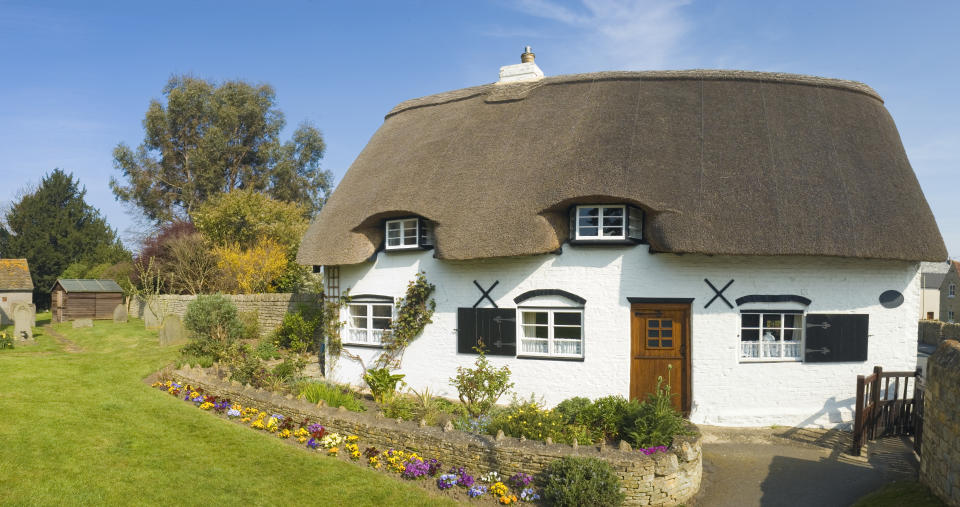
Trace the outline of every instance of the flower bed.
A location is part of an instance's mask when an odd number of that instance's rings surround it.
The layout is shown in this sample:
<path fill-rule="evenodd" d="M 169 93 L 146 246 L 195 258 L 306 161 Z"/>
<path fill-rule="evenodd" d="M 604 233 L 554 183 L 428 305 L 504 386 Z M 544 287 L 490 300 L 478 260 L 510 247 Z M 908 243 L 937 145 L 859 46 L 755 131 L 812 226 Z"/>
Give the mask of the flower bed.
<path fill-rule="evenodd" d="M 234 402 L 225 397 L 205 394 L 203 388 L 168 380 L 164 382 L 154 382 L 152 386 L 196 406 L 201 410 L 210 411 L 245 424 L 251 428 L 271 433 L 282 439 L 291 439 L 311 450 L 335 457 L 342 454 L 354 462 L 366 457 L 366 465 L 374 469 L 393 473 L 409 480 L 434 479 L 438 490 L 465 489 L 468 497 L 474 499 L 489 496 L 500 504 L 506 505 L 518 502 L 535 502 L 541 497 L 532 486 L 532 475 L 519 473 L 502 482 L 498 473 L 490 473 L 476 479 L 463 467 L 452 468 L 446 473 L 441 474 L 444 465 L 435 458 L 425 458 L 412 451 L 392 448 L 381 451 L 374 446 L 368 446 L 362 453 L 359 435 L 345 435 L 329 431 L 322 424 L 305 419 L 298 422 L 291 417 Z"/>
<path fill-rule="evenodd" d="M 225 381 L 203 369 L 186 368 L 172 372 L 172 378 L 178 383 L 202 388 L 205 396 L 231 399 L 233 403 L 258 408 L 258 412 L 266 412 L 262 423 L 267 432 L 271 415 L 276 414 L 292 421 L 315 421 L 323 425 L 328 432 L 358 436 L 363 443 L 357 449 L 363 457 L 366 447 L 408 452 L 415 449 L 418 456 L 464 467 L 482 476 L 495 471 L 507 478 L 521 473 L 536 476 L 553 461 L 568 456 L 593 457 L 609 462 L 619 479 L 628 505 L 671 505 L 685 502 L 698 491 L 702 470 L 699 435 L 694 426 L 692 435 L 675 437 L 668 448 L 636 450 L 622 442 L 618 447 L 555 444 L 538 442 L 501 436 L 493 437 L 465 433 L 453 430 L 452 425 L 440 428 L 386 419 L 372 412 L 358 413 L 316 405 L 237 383 Z M 470 497 L 491 498 L 489 491 L 494 482 L 448 488 Z M 516 494 L 518 500 L 523 499 L 523 489 L 513 488 L 511 494 Z M 382 467 L 387 466 L 383 458 L 377 458 Z M 440 469 L 440 476 L 451 469 Z M 252 415 L 248 425 L 256 421 Z"/>

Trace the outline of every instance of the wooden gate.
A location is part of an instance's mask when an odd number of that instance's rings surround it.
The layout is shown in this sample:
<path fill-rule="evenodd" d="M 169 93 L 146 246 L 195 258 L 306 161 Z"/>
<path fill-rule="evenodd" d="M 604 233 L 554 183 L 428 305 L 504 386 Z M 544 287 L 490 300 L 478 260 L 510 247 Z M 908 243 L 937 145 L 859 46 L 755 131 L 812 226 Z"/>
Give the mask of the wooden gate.
<path fill-rule="evenodd" d="M 922 434 L 922 406 L 923 394 L 922 377 L 920 368 L 912 372 L 884 372 L 880 366 L 875 366 L 873 374 L 868 376 L 858 375 L 852 450 L 853 455 L 860 455 L 865 439 L 870 440 L 886 436 L 907 435 L 915 435 L 915 448 L 919 451 L 919 444 Z"/>

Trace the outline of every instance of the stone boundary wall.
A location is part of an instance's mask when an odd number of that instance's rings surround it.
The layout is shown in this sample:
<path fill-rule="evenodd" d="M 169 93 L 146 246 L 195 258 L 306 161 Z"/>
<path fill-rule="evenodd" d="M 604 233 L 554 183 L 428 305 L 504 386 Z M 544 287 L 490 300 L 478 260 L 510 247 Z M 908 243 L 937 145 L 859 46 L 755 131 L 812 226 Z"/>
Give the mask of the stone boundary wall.
<path fill-rule="evenodd" d="M 949 340 L 941 343 L 936 351 L 928 358 L 923 424 L 920 471 L 920 480 L 949 505 L 956 507 L 960 506 L 960 342 Z"/>
<path fill-rule="evenodd" d="M 464 466 L 478 473 L 496 471 L 505 476 L 521 472 L 537 474 L 551 462 L 565 456 L 600 457 L 611 464 L 619 477 L 626 497 L 625 505 L 678 505 L 688 500 L 699 491 L 702 473 L 701 435 L 675 437 L 670 452 L 645 455 L 639 451 L 601 446 L 577 446 L 526 441 L 510 437 L 494 437 L 470 434 L 446 428 L 432 427 L 412 422 L 386 419 L 378 414 L 350 412 L 343 408 L 335 409 L 286 396 L 220 379 L 217 368 L 205 369 L 187 367 L 173 372 L 171 377 L 178 382 L 202 388 L 206 394 L 229 398 L 233 402 L 301 420 L 316 421 L 335 432 L 359 435 L 362 445 L 373 445 L 382 449 L 393 448 L 414 450 L 424 456 L 435 458 L 446 464 Z"/>
<path fill-rule="evenodd" d="M 271 293 L 273 294 L 257 294 L 223 295 L 235 303 L 239 312 L 257 312 L 261 336 L 267 336 L 281 324 L 285 314 L 296 310 L 299 305 L 316 305 L 319 295 L 311 294 Z M 159 315 L 158 321 L 164 316 L 170 314 L 176 315 L 182 319 L 190 302 L 195 299 L 196 295 L 159 295 L 159 306 L 163 315 Z M 145 301 L 138 298 L 131 302 L 129 313 L 133 316 L 143 319 L 147 310 Z"/>
<path fill-rule="evenodd" d="M 960 340 L 960 323 L 949 323 L 933 320 L 920 320 L 918 328 L 918 340 L 920 344 L 937 345 L 942 341 L 948 339 L 955 340 Z"/>

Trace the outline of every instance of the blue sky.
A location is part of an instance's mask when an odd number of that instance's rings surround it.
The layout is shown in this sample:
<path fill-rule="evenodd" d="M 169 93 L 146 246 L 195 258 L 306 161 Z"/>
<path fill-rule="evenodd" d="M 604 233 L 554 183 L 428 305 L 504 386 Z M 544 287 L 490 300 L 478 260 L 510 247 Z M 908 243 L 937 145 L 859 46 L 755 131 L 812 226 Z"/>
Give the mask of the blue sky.
<path fill-rule="evenodd" d="M 414 97 L 495 81 L 499 66 L 516 63 L 524 45 L 532 46 L 546 75 L 608 70 L 719 68 L 790 72 L 863 81 L 879 91 L 899 128 L 906 150 L 953 257 L 960 257 L 960 177 L 960 139 L 958 77 L 960 2 L 826 1 L 793 2 L 614 0 L 524 0 L 477 2 L 212 2 L 29 2 L 0 0 L 0 205 L 9 204 L 24 185 L 38 182 L 40 175 L 58 167 L 74 173 L 88 190 L 88 201 L 101 210 L 125 238 L 132 239 L 142 228 L 112 196 L 107 182 L 113 173 L 111 150 L 121 141 L 136 147 L 143 139 L 142 120 L 150 99 L 157 98 L 170 75 L 185 73 L 214 80 L 239 79 L 273 84 L 288 121 L 287 133 L 301 121 L 310 121 L 323 131 L 329 148 L 322 164 L 340 178 L 395 103 Z"/>

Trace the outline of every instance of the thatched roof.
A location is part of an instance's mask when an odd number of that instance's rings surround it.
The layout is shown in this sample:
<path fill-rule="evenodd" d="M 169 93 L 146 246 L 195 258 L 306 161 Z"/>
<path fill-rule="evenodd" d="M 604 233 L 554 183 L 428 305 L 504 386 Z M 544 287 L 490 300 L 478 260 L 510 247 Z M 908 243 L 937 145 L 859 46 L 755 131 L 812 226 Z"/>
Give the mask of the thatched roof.
<path fill-rule="evenodd" d="M 652 251 L 730 255 L 808 255 L 934 261 L 947 258 L 945 246 L 904 151 L 896 128 L 876 91 L 861 83 L 796 75 L 732 71 L 677 71 L 673 72 L 613 72 L 551 77 L 532 83 L 478 86 L 403 102 L 392 110 L 345 176 L 307 232 L 297 258 L 302 264 L 327 265 L 355 264 L 369 259 L 383 241 L 382 219 L 414 213 L 435 222 L 436 256 L 445 259 L 470 259 L 538 254 L 554 251 L 568 238 L 567 208 L 574 203 L 629 202 L 646 210 L 645 236 Z"/>
<path fill-rule="evenodd" d="M 0 259 L 0 290 L 5 291 L 32 291 L 34 287 L 29 270 L 27 259 Z"/>

